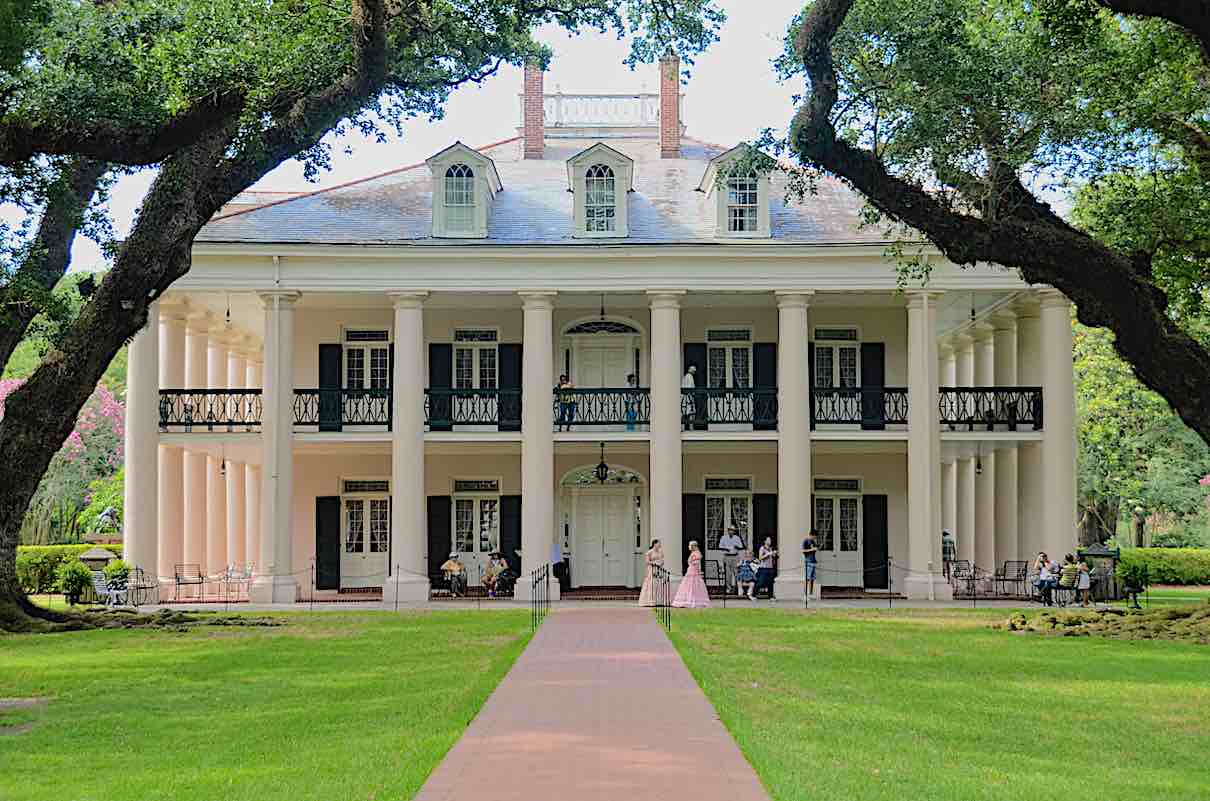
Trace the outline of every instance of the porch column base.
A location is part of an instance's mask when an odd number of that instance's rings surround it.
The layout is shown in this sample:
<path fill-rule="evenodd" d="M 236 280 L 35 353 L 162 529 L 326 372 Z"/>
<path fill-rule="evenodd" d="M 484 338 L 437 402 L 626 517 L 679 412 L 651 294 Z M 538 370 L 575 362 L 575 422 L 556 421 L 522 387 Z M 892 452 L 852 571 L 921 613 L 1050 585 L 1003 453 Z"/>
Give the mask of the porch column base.
<path fill-rule="evenodd" d="M 949 601 L 953 600 L 952 588 L 941 573 L 933 573 L 926 575 L 911 575 L 904 578 L 901 585 L 901 591 L 909 600 L 928 600 Z"/>
<path fill-rule="evenodd" d="M 411 575 L 405 576 L 394 576 L 386 577 L 382 588 L 384 605 L 392 605 L 397 602 L 413 605 L 420 604 L 428 604 L 430 600 L 430 583 L 429 578 Z"/>
<path fill-rule="evenodd" d="M 774 594 L 779 601 L 802 601 L 805 595 L 805 585 L 803 572 L 799 571 L 786 574 L 780 574 L 774 578 Z M 822 586 L 817 579 L 810 600 L 820 600 Z"/>
<path fill-rule="evenodd" d="M 528 576 L 523 576 L 517 580 L 514 586 L 514 600 L 519 601 L 528 602 L 532 600 L 532 590 L 533 588 Z M 549 589 L 549 598 L 552 602 L 560 600 L 560 586 L 558 580 L 552 575 L 550 580 Z"/>
<path fill-rule="evenodd" d="M 258 604 L 292 604 L 297 602 L 299 598 L 299 586 L 292 576 L 274 576 L 263 575 L 254 578 L 248 592 L 250 602 Z"/>

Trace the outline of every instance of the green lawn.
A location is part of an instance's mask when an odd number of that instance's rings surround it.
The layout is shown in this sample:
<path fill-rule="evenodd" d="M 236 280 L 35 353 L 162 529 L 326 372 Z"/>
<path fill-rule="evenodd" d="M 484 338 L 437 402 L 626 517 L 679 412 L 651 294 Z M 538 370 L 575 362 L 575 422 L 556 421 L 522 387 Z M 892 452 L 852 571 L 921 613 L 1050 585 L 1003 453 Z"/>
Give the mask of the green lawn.
<path fill-rule="evenodd" d="M 1210 748 L 1210 648 L 1187 644 L 1025 636 L 990 630 L 988 623 L 1008 617 L 1006 610 L 858 610 L 799 612 L 772 610 L 715 611 L 673 614 L 672 640 L 775 801 L 931 801 L 1109 799 L 1115 801 L 1210 800 L 1206 755 Z"/>
<path fill-rule="evenodd" d="M 410 799 L 468 724 L 528 641 L 528 611 L 423 613 L 337 612 L 282 615 L 289 624 L 276 628 L 197 628 L 186 632 L 119 630 L 0 637 L 0 699 L 38 697 L 50 700 L 41 708 L 0 711 L 0 799 L 26 801 L 189 801 L 330 801 Z"/>

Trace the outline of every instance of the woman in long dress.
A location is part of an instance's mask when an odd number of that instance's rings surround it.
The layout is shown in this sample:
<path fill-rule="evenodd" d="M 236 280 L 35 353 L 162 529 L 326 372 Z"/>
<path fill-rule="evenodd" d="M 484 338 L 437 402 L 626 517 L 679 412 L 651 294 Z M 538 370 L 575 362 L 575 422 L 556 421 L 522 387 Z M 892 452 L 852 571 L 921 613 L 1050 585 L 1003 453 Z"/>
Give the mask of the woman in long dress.
<path fill-rule="evenodd" d="M 708 594 L 701 569 L 702 556 L 696 541 L 689 541 L 689 550 L 688 567 L 672 602 L 672 607 L 683 608 L 706 608 L 710 606 Z"/>
<path fill-rule="evenodd" d="M 662 567 L 664 563 L 664 556 L 659 539 L 654 539 L 649 550 L 645 553 L 646 571 L 638 602 L 639 606 L 654 607 L 656 603 L 653 593 L 653 565 Z"/>

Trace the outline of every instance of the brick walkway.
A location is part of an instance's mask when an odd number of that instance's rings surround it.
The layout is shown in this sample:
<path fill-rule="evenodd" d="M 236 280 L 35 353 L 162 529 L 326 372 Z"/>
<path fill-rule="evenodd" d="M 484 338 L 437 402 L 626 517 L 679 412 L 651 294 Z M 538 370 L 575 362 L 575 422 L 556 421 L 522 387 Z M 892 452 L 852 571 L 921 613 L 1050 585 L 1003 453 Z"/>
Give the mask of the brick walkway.
<path fill-rule="evenodd" d="M 674 800 L 709 801 L 769 801 L 765 791 L 648 609 L 586 608 L 555 609 L 465 733 L 421 789 L 416 801 L 513 801 L 619 801 Z"/>

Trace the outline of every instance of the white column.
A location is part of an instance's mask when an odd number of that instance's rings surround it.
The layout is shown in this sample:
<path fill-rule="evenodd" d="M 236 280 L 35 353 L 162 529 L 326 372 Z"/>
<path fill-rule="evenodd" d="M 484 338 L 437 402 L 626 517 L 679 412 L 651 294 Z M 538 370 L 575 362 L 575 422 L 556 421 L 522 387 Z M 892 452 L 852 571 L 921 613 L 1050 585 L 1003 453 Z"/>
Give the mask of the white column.
<path fill-rule="evenodd" d="M 184 543 L 183 550 L 185 563 L 198 565 L 203 572 L 207 572 L 206 554 L 207 499 L 206 486 L 207 457 L 204 451 L 186 450 L 184 457 Z M 185 384 L 187 389 L 194 390 L 207 388 L 208 323 L 203 319 L 191 319 L 186 330 L 186 345 Z M 195 414 L 202 415 L 203 409 L 196 409 Z"/>
<path fill-rule="evenodd" d="M 128 385 L 124 432 L 125 446 L 125 472 L 123 522 L 124 557 L 131 566 L 142 569 L 149 577 L 157 575 L 158 475 L 159 306 L 157 302 L 149 304 L 147 325 L 138 332 L 129 346 L 127 376 Z"/>
<path fill-rule="evenodd" d="M 261 492 L 262 472 L 260 466 L 248 462 L 245 466 L 245 547 L 246 560 L 253 563 L 255 568 L 259 561 L 261 551 L 260 536 Z M 257 352 L 246 359 L 245 378 L 245 387 L 250 388 L 261 388 L 262 384 L 260 356 Z"/>
<path fill-rule="evenodd" d="M 811 292 L 778 292 L 777 297 L 779 326 L 777 355 L 778 397 L 778 433 L 777 472 L 778 481 L 777 548 L 781 554 L 778 575 L 775 580 L 775 596 L 784 599 L 802 599 L 805 588 L 800 544 L 811 521 L 810 498 L 812 489 L 808 362 L 808 305 Z"/>
<path fill-rule="evenodd" d="M 225 482 L 226 508 L 226 543 L 227 561 L 238 569 L 242 569 L 249 560 L 246 550 L 246 538 L 245 527 L 246 509 L 245 466 L 242 460 L 227 459 Z M 245 386 L 246 368 L 245 358 L 239 350 L 233 348 L 227 355 L 227 387 L 233 389 L 241 389 Z M 240 408 L 233 401 L 232 410 Z"/>
<path fill-rule="evenodd" d="M 900 584 L 898 575 L 891 578 L 912 598 L 948 597 L 949 587 L 941 578 L 941 546 L 940 447 L 938 403 L 938 348 L 936 336 L 936 304 L 939 294 L 919 291 L 908 294 L 908 510 L 909 514 L 907 567 L 912 571 Z"/>
<path fill-rule="evenodd" d="M 159 448 L 158 495 L 158 576 L 162 585 L 173 581 L 174 566 L 184 562 L 184 452 L 181 447 L 161 444 Z M 160 346 L 159 383 L 162 388 L 179 390 L 185 388 L 185 330 L 183 318 L 162 312 L 160 322 Z"/>
<path fill-rule="evenodd" d="M 1026 558 L 1020 549 L 1018 527 L 1018 459 L 1016 443 L 1009 443 L 995 452 L 995 564 L 1000 565 L 1007 560 L 1016 560 Z M 995 385 L 999 387 L 1014 387 L 1018 385 L 1017 366 L 1017 329 L 1015 316 L 1007 311 L 993 319 L 995 348 Z"/>
<path fill-rule="evenodd" d="M 975 514 L 975 458 L 972 451 L 958 460 L 956 475 L 956 527 L 955 534 L 958 559 L 974 562 L 975 556 L 976 519 Z M 969 388 L 975 386 L 973 339 L 966 335 L 958 335 L 955 340 L 956 387 Z"/>
<path fill-rule="evenodd" d="M 942 529 L 953 534 L 957 529 L 957 480 L 958 476 L 957 459 L 951 454 L 947 455 L 943 450 L 942 459 L 941 485 L 942 497 Z M 957 357 L 952 343 L 945 342 L 940 347 L 939 367 L 940 371 L 939 384 L 945 387 L 953 387 L 957 385 Z"/>
<path fill-rule="evenodd" d="M 521 465 L 522 505 L 522 575 L 516 584 L 515 598 L 527 601 L 531 591 L 529 572 L 550 563 L 555 536 L 554 447 L 552 404 L 554 350 L 553 339 L 553 312 L 555 291 L 522 293 L 524 356 L 522 362 L 522 442 Z M 553 581 L 549 585 L 552 596 L 558 597 L 558 583 Z"/>
<path fill-rule="evenodd" d="M 424 438 L 424 382 L 418 378 L 424 375 L 424 355 L 423 304 L 427 293 L 393 293 L 395 358 L 391 381 L 392 393 L 392 510 L 390 556 L 391 574 L 383 586 L 384 604 L 403 600 L 412 603 L 428 603 L 430 589 L 426 563 L 427 537 Z M 553 474 L 553 444 L 552 440 L 549 469 Z M 528 553 L 528 542 L 523 539 L 523 551 Z"/>
<path fill-rule="evenodd" d="M 1043 469 L 1042 518 L 1041 525 L 1044 548 L 1051 557 L 1058 558 L 1075 548 L 1076 450 L 1075 398 L 1072 353 L 1071 304 L 1057 289 L 1039 292 L 1041 302 L 1040 323 L 1041 331 L 1043 404 L 1044 408 L 1042 452 Z"/>
<path fill-rule="evenodd" d="M 226 529 L 227 521 L 227 503 L 225 451 L 221 445 L 216 452 L 209 453 L 207 459 L 206 488 L 207 513 L 206 528 L 206 562 L 208 575 L 216 575 L 224 571 L 229 564 L 228 558 Z M 220 334 L 212 333 L 209 340 L 207 364 L 207 386 L 213 390 L 226 389 L 228 345 Z M 215 403 L 215 413 L 226 416 L 221 407 Z M 225 425 L 215 429 L 225 431 Z"/>
<path fill-rule="evenodd" d="M 990 571 L 995 567 L 995 490 L 996 461 L 994 449 L 988 444 L 977 444 L 976 457 L 975 499 L 976 515 L 975 548 L 974 562 L 977 566 Z M 979 387 L 994 387 L 995 355 L 993 329 L 985 324 L 979 324 L 975 330 L 975 385 Z M 976 432 L 985 431 L 985 427 L 976 426 Z"/>
<path fill-rule="evenodd" d="M 265 310 L 265 320 L 262 443 L 261 546 L 256 568 L 257 572 L 249 592 L 250 599 L 257 603 L 292 603 L 297 599 L 299 586 L 293 573 L 293 455 L 292 451 L 293 393 L 294 306 L 299 296 L 297 292 L 273 291 L 260 294 Z"/>
<path fill-rule="evenodd" d="M 661 541 L 665 558 L 665 566 L 674 577 L 682 574 L 682 447 L 681 424 L 681 338 L 680 305 L 684 291 L 649 291 L 651 307 L 651 418 L 649 491 L 651 503 L 651 536 Z"/>
<path fill-rule="evenodd" d="M 1022 442 L 1018 451 L 1018 526 L 1020 550 L 1023 558 L 1030 559 L 1044 548 L 1042 507 L 1044 474 L 1041 442 Z M 1017 305 L 1018 382 L 1023 386 L 1040 387 L 1042 383 L 1041 331 L 1038 305 L 1035 298 L 1030 298 Z"/>

